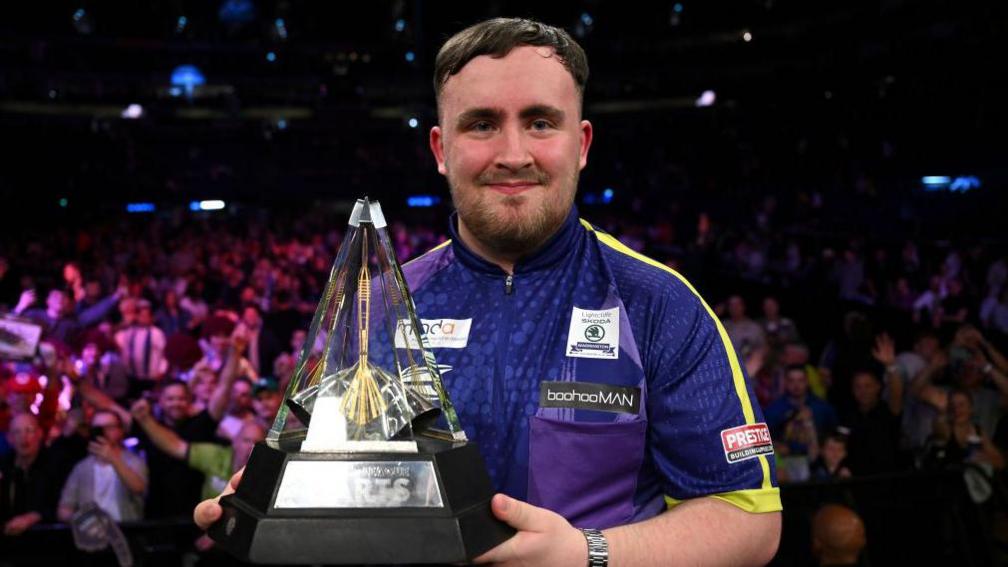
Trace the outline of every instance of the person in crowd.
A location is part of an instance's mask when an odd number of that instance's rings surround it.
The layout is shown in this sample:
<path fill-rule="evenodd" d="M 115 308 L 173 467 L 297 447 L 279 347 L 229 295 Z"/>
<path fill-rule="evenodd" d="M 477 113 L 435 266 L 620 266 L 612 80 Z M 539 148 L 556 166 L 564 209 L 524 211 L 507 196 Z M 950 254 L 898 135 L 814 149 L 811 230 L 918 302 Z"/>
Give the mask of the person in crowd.
<path fill-rule="evenodd" d="M 847 445 L 849 467 L 856 475 L 867 475 L 898 470 L 900 465 L 899 452 L 901 405 L 902 394 L 893 394 L 885 404 L 881 399 L 882 384 L 876 374 L 870 370 L 863 370 L 855 373 L 852 383 L 853 394 L 856 405 L 841 416 L 840 423 L 850 432 Z M 887 372 L 886 382 L 902 381 L 900 377 L 892 372 Z"/>
<path fill-rule="evenodd" d="M 24 412 L 13 417 L 7 435 L 9 442 L 15 450 L 0 462 L 0 520 L 3 526 L 3 535 L 18 536 L 41 521 L 51 521 L 55 518 L 56 502 L 60 487 L 58 475 L 43 444 L 44 432 L 37 419 L 32 413 Z"/>
<path fill-rule="evenodd" d="M 24 291 L 13 313 L 28 319 L 42 326 L 43 330 L 42 335 L 43 339 L 52 339 L 68 344 L 75 342 L 82 331 L 95 324 L 112 311 L 125 291 L 120 289 L 93 307 L 79 313 L 75 312 L 73 298 L 61 289 L 51 289 L 46 298 L 45 308 L 29 308 L 35 303 L 36 297 L 35 290 L 29 289 Z"/>
<path fill-rule="evenodd" d="M 257 418 L 254 409 L 253 384 L 247 377 L 236 377 L 231 383 L 231 387 L 228 406 L 226 413 L 221 420 L 217 432 L 219 436 L 225 439 L 232 439 L 237 435 L 244 424 Z M 227 377 L 221 379 L 227 380 Z"/>
<path fill-rule="evenodd" d="M 179 333 L 187 333 L 192 330 L 191 323 L 193 319 L 189 312 L 180 307 L 178 293 L 173 289 L 168 289 L 164 294 L 162 302 L 154 316 L 154 322 L 156 327 L 161 329 L 167 337 Z"/>
<path fill-rule="evenodd" d="M 808 387 L 808 379 L 804 366 L 792 366 L 787 369 L 784 383 L 785 393 L 765 409 L 765 416 L 772 436 L 786 454 L 805 454 L 813 459 L 817 456 L 809 449 L 817 443 L 817 439 L 836 428 L 837 422 L 835 410 L 825 401 L 811 394 Z"/>
<path fill-rule="evenodd" d="M 260 309 L 255 304 L 247 304 L 242 308 L 241 322 L 248 337 L 248 345 L 246 355 L 250 365 L 257 375 L 269 372 L 269 365 L 282 351 L 282 347 L 276 336 L 264 323 Z"/>
<path fill-rule="evenodd" d="M 128 370 L 118 350 L 110 340 L 102 333 L 96 330 L 91 330 L 85 334 L 80 354 L 75 363 L 75 370 L 94 387 L 113 399 L 121 402 L 125 400 L 130 390 L 130 380 Z"/>
<path fill-rule="evenodd" d="M 744 358 L 748 353 L 765 345 L 766 337 L 760 325 L 748 317 L 746 313 L 746 305 L 744 299 L 738 295 L 733 295 L 727 299 L 727 307 L 728 317 L 722 323 L 738 353 Z"/>
<path fill-rule="evenodd" d="M 935 421 L 931 442 L 932 452 L 930 456 L 933 462 L 939 464 L 952 464 L 973 463 L 987 467 L 991 472 L 1003 469 L 1005 465 L 1005 456 L 991 441 L 988 433 L 981 430 L 974 420 L 972 398 L 969 392 L 958 389 L 947 393 L 948 412 Z"/>
<path fill-rule="evenodd" d="M 827 567 L 855 566 L 859 564 L 861 554 L 867 543 L 864 523 L 856 512 L 845 506 L 837 504 L 827 504 L 818 509 L 812 519 L 812 551 L 820 566 Z"/>
<path fill-rule="evenodd" d="M 810 479 L 815 480 L 828 480 L 850 478 L 852 474 L 850 469 L 847 465 L 847 436 L 839 432 L 834 432 L 827 435 L 820 443 L 819 457 L 810 464 Z"/>
<path fill-rule="evenodd" d="M 69 522 L 84 503 L 94 503 L 117 522 L 136 521 L 143 518 L 144 496 L 148 487 L 148 477 L 147 466 L 143 458 L 134 454 L 124 447 L 124 423 L 115 411 L 101 410 L 94 413 L 90 427 L 95 433 L 88 446 L 88 456 L 76 464 L 63 486 L 56 515 L 60 521 Z"/>
<path fill-rule="evenodd" d="M 261 423 L 268 425 L 272 424 L 283 401 L 283 394 L 280 389 L 278 381 L 275 378 L 266 376 L 259 379 L 256 383 L 254 389 L 254 393 L 253 406 L 256 416 Z"/>
<path fill-rule="evenodd" d="M 778 346 L 799 341 L 800 337 L 796 326 L 792 320 L 781 315 L 779 302 L 775 296 L 766 296 L 762 301 L 763 318 L 760 319 L 759 323 L 762 328 L 763 332 L 770 344 Z"/>
<path fill-rule="evenodd" d="M 165 374 L 168 366 L 165 356 L 166 337 L 163 331 L 154 325 L 152 306 L 148 300 L 138 300 L 136 304 L 136 320 L 134 324 L 117 332 L 115 338 L 122 360 L 129 372 L 131 379 L 131 397 L 135 398 L 142 392 L 152 389 Z"/>

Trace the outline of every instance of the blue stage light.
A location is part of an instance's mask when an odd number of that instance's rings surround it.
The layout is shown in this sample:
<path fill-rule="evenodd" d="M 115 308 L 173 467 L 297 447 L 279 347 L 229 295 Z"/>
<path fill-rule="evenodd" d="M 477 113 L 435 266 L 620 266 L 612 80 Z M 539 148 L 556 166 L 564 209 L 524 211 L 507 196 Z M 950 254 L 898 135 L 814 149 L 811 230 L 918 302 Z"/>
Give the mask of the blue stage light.
<path fill-rule="evenodd" d="M 171 76 L 171 85 L 179 88 L 185 92 L 188 96 L 192 95 L 196 87 L 204 85 L 206 80 L 203 74 L 196 66 L 187 64 L 176 67 Z M 179 96 L 171 90 L 169 92 L 174 96 Z"/>
<path fill-rule="evenodd" d="M 415 59 L 415 53 L 412 51 L 407 51 L 405 54 L 405 60 L 408 62 L 413 62 Z"/>
<path fill-rule="evenodd" d="M 407 203 L 408 207 L 417 208 L 432 207 L 440 202 L 440 197 L 432 195 L 415 195 L 407 197 Z"/>
<path fill-rule="evenodd" d="M 255 18 L 256 10 L 254 4 L 249 0 L 225 0 L 221 5 L 218 14 L 219 19 L 224 23 L 229 24 L 242 24 L 250 22 Z"/>
<path fill-rule="evenodd" d="M 142 202 L 138 203 L 129 203 L 125 206 L 128 213 L 148 213 L 156 211 L 156 207 L 154 203 L 146 202 Z"/>

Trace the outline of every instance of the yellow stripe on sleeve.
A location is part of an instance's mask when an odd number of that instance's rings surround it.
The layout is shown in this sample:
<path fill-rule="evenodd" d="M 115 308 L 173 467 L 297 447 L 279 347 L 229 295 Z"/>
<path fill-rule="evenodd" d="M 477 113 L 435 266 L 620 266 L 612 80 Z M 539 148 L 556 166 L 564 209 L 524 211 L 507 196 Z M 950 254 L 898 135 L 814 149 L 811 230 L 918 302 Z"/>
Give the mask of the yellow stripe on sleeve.
<path fill-rule="evenodd" d="M 611 235 L 597 230 L 587 221 L 580 219 L 581 224 L 589 231 L 594 233 L 601 243 L 618 252 L 642 262 L 670 273 L 685 285 L 698 299 L 714 322 L 716 326 L 728 359 L 731 370 L 734 388 L 740 403 L 746 423 L 751 425 L 756 423 L 754 410 L 747 390 L 744 376 L 736 353 L 725 329 L 713 311 L 696 290 L 684 277 L 671 268 L 657 261 L 647 257 L 631 249 Z M 767 490 L 778 491 L 772 486 L 768 461 L 763 454 L 758 457 L 761 466 L 763 477 L 762 485 L 760 490 Z M 778 493 L 777 500 L 778 510 L 780 505 Z M 737 491 L 729 494 L 748 491 Z"/>

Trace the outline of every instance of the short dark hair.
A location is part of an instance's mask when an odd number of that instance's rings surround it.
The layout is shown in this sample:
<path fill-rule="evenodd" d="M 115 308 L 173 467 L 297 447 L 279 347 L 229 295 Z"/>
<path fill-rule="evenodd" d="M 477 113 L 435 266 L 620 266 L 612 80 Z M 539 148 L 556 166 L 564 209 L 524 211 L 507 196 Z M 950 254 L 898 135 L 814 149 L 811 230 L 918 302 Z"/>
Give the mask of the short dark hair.
<path fill-rule="evenodd" d="M 528 19 L 514 18 L 494 18 L 473 25 L 457 33 L 448 39 L 438 52 L 435 61 L 434 86 L 435 94 L 439 102 L 442 89 L 450 77 L 458 73 L 471 60 L 483 54 L 495 58 L 505 57 L 516 47 L 525 45 L 551 47 L 560 61 L 573 77 L 578 93 L 582 99 L 589 72 L 586 55 L 580 45 L 563 29 Z"/>

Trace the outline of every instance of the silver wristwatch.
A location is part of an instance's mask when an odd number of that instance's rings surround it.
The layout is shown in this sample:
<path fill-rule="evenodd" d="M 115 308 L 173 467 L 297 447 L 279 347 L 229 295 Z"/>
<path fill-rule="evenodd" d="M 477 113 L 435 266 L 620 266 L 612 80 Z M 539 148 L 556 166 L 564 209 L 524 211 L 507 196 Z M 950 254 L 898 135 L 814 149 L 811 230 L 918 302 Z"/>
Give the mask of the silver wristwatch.
<path fill-rule="evenodd" d="M 609 552 L 607 540 L 601 531 L 596 529 L 580 529 L 587 541 L 588 549 L 588 567 L 608 567 Z"/>

